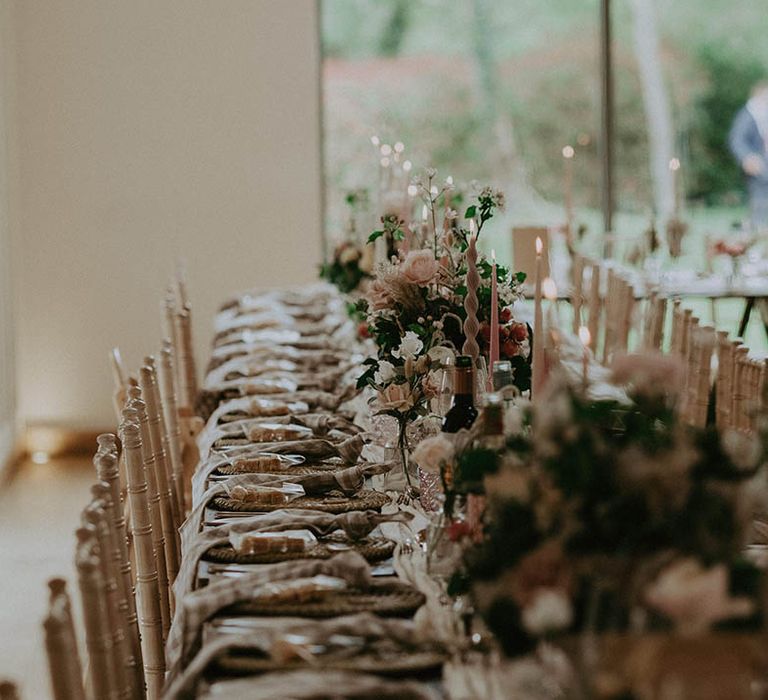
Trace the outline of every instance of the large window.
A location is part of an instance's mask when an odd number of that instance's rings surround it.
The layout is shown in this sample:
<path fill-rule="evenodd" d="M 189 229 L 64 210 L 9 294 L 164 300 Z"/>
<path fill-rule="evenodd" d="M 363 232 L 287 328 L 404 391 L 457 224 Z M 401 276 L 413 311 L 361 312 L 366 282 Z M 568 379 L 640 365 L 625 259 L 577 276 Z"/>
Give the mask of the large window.
<path fill-rule="evenodd" d="M 495 221 L 485 241 L 507 259 L 511 256 L 509 231 L 512 225 L 558 225 L 565 221 L 565 198 L 573 197 L 575 225 L 587 228 L 583 247 L 597 253 L 602 236 L 600 143 L 600 2 L 591 0 L 322 0 L 322 20 L 327 232 L 330 237 L 341 235 L 348 219 L 347 192 L 363 187 L 375 189 L 381 156 L 370 140 L 375 135 L 382 145 L 404 144 L 403 158 L 464 181 L 475 179 L 497 185 L 507 191 L 508 210 L 503 221 Z M 642 245 L 650 223 L 654 220 L 662 238 L 669 218 L 677 216 L 688 225 L 681 258 L 663 263 L 700 270 L 706 267 L 706 238 L 726 234 L 745 217 L 743 176 L 727 149 L 727 133 L 736 111 L 743 105 L 755 80 L 768 73 L 768 43 L 765 39 L 765 6 L 752 0 L 612 0 L 613 60 L 615 83 L 615 230 L 617 257 L 627 259 Z M 562 149 L 571 146 L 574 158 L 567 164 Z"/>

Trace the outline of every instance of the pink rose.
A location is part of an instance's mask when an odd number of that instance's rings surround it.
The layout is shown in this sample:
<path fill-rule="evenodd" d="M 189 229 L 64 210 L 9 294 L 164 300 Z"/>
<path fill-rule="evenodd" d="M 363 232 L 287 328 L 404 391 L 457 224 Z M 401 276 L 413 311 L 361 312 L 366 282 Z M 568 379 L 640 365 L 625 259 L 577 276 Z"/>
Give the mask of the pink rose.
<path fill-rule="evenodd" d="M 403 277 L 409 282 L 420 286 L 424 286 L 430 283 L 436 275 L 438 270 L 438 263 L 431 251 L 424 249 L 410 251 L 402 265 L 401 270 Z"/>
<path fill-rule="evenodd" d="M 380 310 L 389 307 L 392 303 L 392 299 L 388 285 L 378 278 L 371 281 L 367 292 L 367 296 L 373 310 Z"/>
<path fill-rule="evenodd" d="M 393 410 L 403 412 L 407 411 L 414 406 L 414 398 L 408 384 L 391 384 L 378 392 L 378 404 L 382 410 Z"/>

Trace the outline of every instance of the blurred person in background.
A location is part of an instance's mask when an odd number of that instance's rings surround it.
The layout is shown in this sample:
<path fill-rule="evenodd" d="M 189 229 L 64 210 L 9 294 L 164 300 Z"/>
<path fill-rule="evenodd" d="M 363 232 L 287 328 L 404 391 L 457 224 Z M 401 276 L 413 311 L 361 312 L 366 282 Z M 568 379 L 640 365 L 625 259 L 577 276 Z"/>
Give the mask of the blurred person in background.
<path fill-rule="evenodd" d="M 750 99 L 735 117 L 729 135 L 729 143 L 730 149 L 743 171 L 747 179 L 751 223 L 754 230 L 768 230 L 768 80 L 762 80 L 752 88 Z"/>

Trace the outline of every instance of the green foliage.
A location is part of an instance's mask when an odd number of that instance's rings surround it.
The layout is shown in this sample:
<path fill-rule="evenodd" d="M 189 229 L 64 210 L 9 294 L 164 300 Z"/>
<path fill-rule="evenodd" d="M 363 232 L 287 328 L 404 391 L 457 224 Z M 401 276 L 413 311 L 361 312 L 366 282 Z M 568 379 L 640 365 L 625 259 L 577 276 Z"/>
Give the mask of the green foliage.
<path fill-rule="evenodd" d="M 342 293 L 349 293 L 357 289 L 363 279 L 368 276 L 359 266 L 359 256 L 355 259 L 348 262 L 342 262 L 337 253 L 330 262 L 325 263 L 320 266 L 320 277 L 335 285 Z"/>
<path fill-rule="evenodd" d="M 495 583 L 475 588 L 485 619 L 507 653 L 515 654 L 520 627 L 516 617 L 520 612 L 513 584 L 530 585 L 531 570 L 551 577 L 534 585 L 563 587 L 575 608 L 573 632 L 583 625 L 593 590 L 601 596 L 589 622 L 595 626 L 627 624 L 629 610 L 645 604 L 642 592 L 667 562 L 693 559 L 705 569 L 722 563 L 730 573 L 730 593 L 757 598 L 760 586 L 759 574 L 753 565 L 743 560 L 741 552 L 751 513 L 745 484 L 761 469 L 764 458 L 755 444 L 726 442 L 714 428 L 695 428 L 683 423 L 669 398 L 654 385 L 629 390 L 633 402 L 589 401 L 579 389 L 564 384 L 548 397 L 548 410 L 536 409 L 534 430 L 509 439 L 494 483 L 508 485 L 490 494 L 484 541 L 465 554 L 466 573 L 472 581 Z M 758 614 L 735 621 L 726 619 L 718 628 L 749 629 L 760 623 Z M 671 623 L 657 611 L 651 613 L 650 625 L 666 627 Z M 483 597 L 482 590 L 496 590 L 490 599 Z M 502 581 L 511 587 L 507 592 L 497 586 Z M 478 471 L 484 461 L 473 455 Z M 765 431 L 761 428 L 761 445 L 765 445 Z M 504 624 L 495 618 L 503 612 Z"/>
<path fill-rule="evenodd" d="M 688 127 L 690 146 L 690 168 L 689 191 L 692 196 L 703 199 L 709 204 L 717 204 L 742 189 L 742 174 L 739 167 L 728 150 L 727 143 L 728 132 L 735 114 L 747 101 L 751 86 L 764 76 L 766 71 L 760 62 L 715 44 L 703 46 L 698 55 L 698 61 L 706 79 L 706 87 L 695 102 L 691 122 Z"/>
<path fill-rule="evenodd" d="M 496 472 L 498 468 L 498 455 L 496 451 L 485 448 L 473 448 L 462 453 L 459 457 L 454 469 L 453 479 L 455 488 L 458 493 L 484 493 L 483 480 L 485 476 Z"/>

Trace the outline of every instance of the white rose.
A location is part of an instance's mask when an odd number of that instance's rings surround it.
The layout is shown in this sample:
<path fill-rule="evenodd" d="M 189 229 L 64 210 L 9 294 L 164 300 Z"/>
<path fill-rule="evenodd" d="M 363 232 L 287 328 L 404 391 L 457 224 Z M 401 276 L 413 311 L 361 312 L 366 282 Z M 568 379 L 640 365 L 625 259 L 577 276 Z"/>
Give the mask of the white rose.
<path fill-rule="evenodd" d="M 374 381 L 378 384 L 385 384 L 394 378 L 396 374 L 394 365 L 386 360 L 381 360 L 378 369 L 374 375 Z"/>
<path fill-rule="evenodd" d="M 355 247 L 349 246 L 343 249 L 339 256 L 339 262 L 344 265 L 357 261 L 360 256 L 359 252 Z"/>
<path fill-rule="evenodd" d="M 401 342 L 400 346 L 392 351 L 392 355 L 399 359 L 405 359 L 409 357 L 414 358 L 420 353 L 423 348 L 423 343 L 416 333 L 412 331 L 407 331 Z"/>
<path fill-rule="evenodd" d="M 433 473 L 440 473 L 441 465 L 450 463 L 454 455 L 454 451 L 453 444 L 444 435 L 440 434 L 423 440 L 417 445 L 413 452 L 412 456 L 415 461 L 423 471 Z"/>
<path fill-rule="evenodd" d="M 747 597 L 731 597 L 729 590 L 730 577 L 726 566 L 720 563 L 706 570 L 700 562 L 693 558 L 686 558 L 674 562 L 661 571 L 657 577 L 645 591 L 645 603 L 675 621 L 678 631 L 684 634 L 699 634 L 707 631 L 713 623 L 723 619 L 744 617 L 752 614 L 755 604 Z"/>
<path fill-rule="evenodd" d="M 540 589 L 535 595 L 533 600 L 522 612 L 522 622 L 527 631 L 536 637 L 547 633 L 565 629 L 570 626 L 573 618 L 573 612 L 570 601 L 563 592 L 552 589 Z"/>

